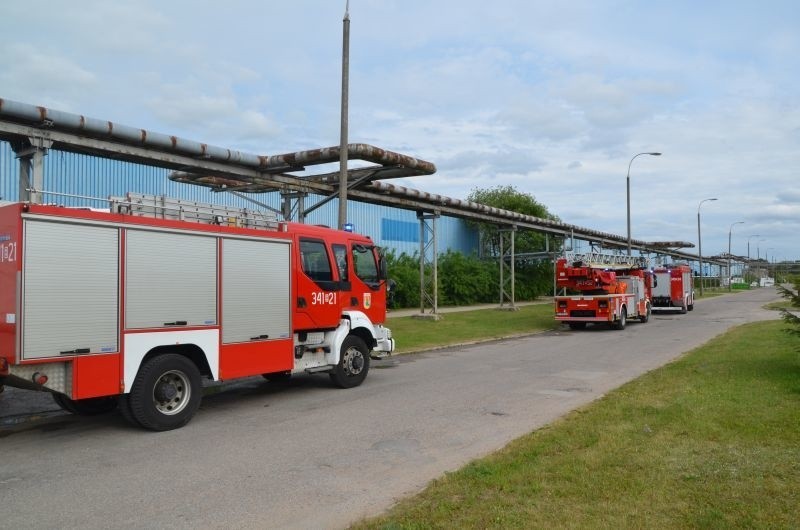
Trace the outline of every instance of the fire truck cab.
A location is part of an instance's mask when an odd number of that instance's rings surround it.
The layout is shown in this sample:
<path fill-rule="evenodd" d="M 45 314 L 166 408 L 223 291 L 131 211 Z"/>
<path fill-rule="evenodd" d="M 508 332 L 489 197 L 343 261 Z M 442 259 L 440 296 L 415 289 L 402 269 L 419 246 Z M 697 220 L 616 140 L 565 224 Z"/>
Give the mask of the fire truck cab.
<path fill-rule="evenodd" d="M 237 210 L 131 194 L 111 201 L 111 212 L 20 203 L 0 207 L 0 384 L 51 392 L 59 406 L 73 413 L 92 414 L 118 408 L 130 422 L 151 430 L 170 430 L 186 424 L 199 409 L 203 380 L 220 381 L 256 375 L 272 379 L 299 373 L 328 373 L 334 384 L 345 389 L 362 384 L 368 372 L 371 359 L 391 354 L 395 346 L 390 330 L 383 326 L 386 316 L 385 262 L 376 247 L 368 237 L 322 227 L 279 222 L 248 210 Z"/>

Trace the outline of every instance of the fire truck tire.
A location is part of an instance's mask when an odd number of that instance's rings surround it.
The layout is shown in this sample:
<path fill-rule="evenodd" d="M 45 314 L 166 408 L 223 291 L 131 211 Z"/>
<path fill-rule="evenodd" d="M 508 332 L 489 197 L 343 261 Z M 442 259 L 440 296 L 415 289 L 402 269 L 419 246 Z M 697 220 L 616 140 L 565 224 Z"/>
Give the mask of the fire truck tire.
<path fill-rule="evenodd" d="M 341 388 L 351 388 L 360 385 L 366 377 L 369 370 L 370 362 L 369 350 L 362 339 L 354 335 L 348 335 L 342 343 L 339 363 L 330 374 L 330 378 L 335 384 Z"/>
<path fill-rule="evenodd" d="M 119 403 L 118 408 L 121 414 L 126 421 L 133 426 L 137 427 L 141 427 L 141 425 L 136 419 L 133 415 L 130 405 L 129 394 L 122 394 L 119 398 Z"/>
<path fill-rule="evenodd" d="M 107 413 L 113 411 L 117 406 L 118 401 L 117 396 L 110 396 L 77 400 L 73 400 L 62 394 L 58 393 L 53 393 L 52 395 L 55 402 L 62 409 L 72 414 L 86 416 L 92 416 Z"/>
<path fill-rule="evenodd" d="M 680 313 L 681 314 L 686 314 L 688 305 L 685 300 L 684 301 L 681 306 Z"/>
<path fill-rule="evenodd" d="M 142 427 L 155 431 L 165 431 L 178 428 L 188 423 L 199 408 L 202 394 L 202 388 L 200 372 L 194 363 L 186 357 L 176 354 L 164 354 L 152 358 L 143 364 L 134 382 L 128 399 L 132 415 Z"/>
<path fill-rule="evenodd" d="M 625 329 L 627 322 L 627 311 L 626 307 L 622 307 L 620 311 L 619 317 L 617 321 L 613 323 L 614 329 L 621 330 Z"/>
<path fill-rule="evenodd" d="M 575 330 L 581 330 L 586 328 L 586 322 L 568 322 L 568 325 L 570 329 Z"/>
<path fill-rule="evenodd" d="M 640 319 L 641 323 L 646 323 L 648 322 L 652 312 L 652 310 L 651 306 L 648 302 L 646 305 L 646 309 L 644 314 L 640 316 Z"/>

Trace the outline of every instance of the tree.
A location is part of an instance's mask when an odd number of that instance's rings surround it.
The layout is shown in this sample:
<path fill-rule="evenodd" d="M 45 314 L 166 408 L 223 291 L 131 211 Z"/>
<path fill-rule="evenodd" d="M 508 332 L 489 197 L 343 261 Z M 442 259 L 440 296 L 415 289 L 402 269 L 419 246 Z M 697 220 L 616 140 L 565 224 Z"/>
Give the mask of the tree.
<path fill-rule="evenodd" d="M 793 334 L 800 335 L 800 317 L 798 317 L 797 310 L 800 309 L 800 278 L 795 278 L 793 282 L 794 290 L 785 287 L 781 285 L 778 286 L 778 290 L 781 295 L 788 300 L 794 310 L 781 309 L 781 311 L 785 322 L 792 325 L 794 327 L 788 331 Z"/>
<path fill-rule="evenodd" d="M 490 189 L 473 189 L 468 197 L 470 201 L 539 218 L 557 221 L 561 220 L 555 215 L 550 213 L 545 205 L 538 202 L 533 195 L 518 191 L 514 186 L 497 186 Z M 488 257 L 495 257 L 499 255 L 499 232 L 502 227 L 493 224 L 475 222 L 471 223 L 478 227 L 481 238 L 481 255 Z M 546 235 L 529 230 L 518 231 L 515 237 L 515 252 L 521 254 L 544 251 L 546 247 Z M 554 249 L 551 244 L 550 249 Z"/>
<path fill-rule="evenodd" d="M 515 290 L 517 299 L 533 299 L 541 295 L 552 292 L 552 286 L 554 270 L 551 260 L 534 255 L 549 249 L 552 253 L 560 247 L 552 237 L 547 243 L 547 235 L 530 230 L 520 230 L 514 235 L 516 261 L 515 266 Z M 512 186 L 499 186 L 489 189 L 473 189 L 467 200 L 490 206 L 548 220 L 561 221 L 557 216 L 549 212 L 546 206 L 538 202 L 533 195 L 519 191 Z M 493 224 L 476 222 L 480 235 L 481 255 L 486 258 L 498 259 L 500 255 L 500 231 L 503 227 Z"/>

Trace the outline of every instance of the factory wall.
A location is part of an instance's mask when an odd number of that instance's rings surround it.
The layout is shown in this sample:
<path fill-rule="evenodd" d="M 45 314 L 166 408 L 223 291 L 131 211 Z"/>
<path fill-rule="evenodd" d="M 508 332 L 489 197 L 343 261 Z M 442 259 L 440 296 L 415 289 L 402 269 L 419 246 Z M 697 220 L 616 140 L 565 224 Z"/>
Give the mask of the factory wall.
<path fill-rule="evenodd" d="M 170 170 L 162 168 L 54 150 L 50 150 L 44 158 L 43 202 L 73 206 L 106 207 L 108 196 L 123 196 L 128 192 L 160 195 L 194 201 L 258 209 L 254 203 L 227 193 L 216 193 L 204 187 L 173 182 L 167 178 Z M 414 211 L 359 202 L 348 201 L 348 221 L 354 225 L 354 231 L 370 236 L 379 245 L 398 253 L 413 254 L 420 251 L 420 224 Z M 461 219 L 442 217 L 436 220 L 438 251 L 443 252 L 449 249 L 467 254 L 477 252 L 478 242 L 477 231 Z M 0 142 L 0 200 L 18 201 L 19 163 L 8 142 Z M 338 200 L 333 200 L 308 214 L 307 223 L 336 226 L 338 222 Z M 275 208 L 280 208 L 281 198 L 278 193 L 249 194 L 253 199 Z M 318 202 L 323 197 L 312 195 L 305 198 L 306 209 Z"/>

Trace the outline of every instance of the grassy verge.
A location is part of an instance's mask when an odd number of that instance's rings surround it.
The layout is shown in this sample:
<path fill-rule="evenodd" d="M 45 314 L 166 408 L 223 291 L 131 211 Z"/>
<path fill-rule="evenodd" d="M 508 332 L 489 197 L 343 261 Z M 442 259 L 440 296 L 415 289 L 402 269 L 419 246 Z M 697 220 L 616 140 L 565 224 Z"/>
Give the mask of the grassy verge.
<path fill-rule="evenodd" d="M 775 310 L 778 311 L 782 309 L 792 309 L 793 307 L 790 301 L 786 300 L 779 300 L 781 301 L 772 302 L 765 305 L 764 308 L 771 310 Z"/>
<path fill-rule="evenodd" d="M 695 299 L 702 299 L 715 297 L 727 294 L 730 292 L 726 289 L 716 288 L 705 288 L 703 293 L 701 296 L 699 289 L 695 289 Z"/>
<path fill-rule="evenodd" d="M 437 346 L 506 337 L 511 335 L 536 332 L 556 326 L 552 303 L 522 306 L 519 311 L 485 310 L 451 313 L 444 314 L 442 320 L 434 321 L 409 317 L 389 318 L 386 325 L 391 329 L 397 344 L 399 353 L 407 352 Z"/>
<path fill-rule="evenodd" d="M 633 527 L 663 528 L 794 527 L 800 526 L 800 362 L 797 339 L 781 331 L 785 326 L 780 320 L 741 326 L 661 369 L 649 373 L 551 425 L 513 442 L 505 449 L 433 482 L 424 492 L 398 505 L 387 516 L 361 523 L 356 528 L 547 528 L 551 527 L 602 528 Z"/>

